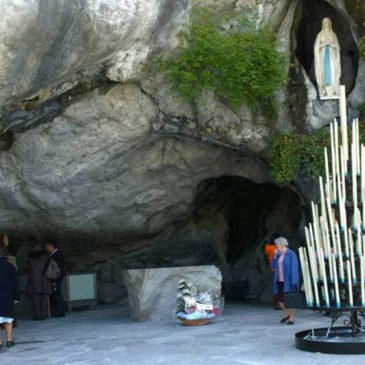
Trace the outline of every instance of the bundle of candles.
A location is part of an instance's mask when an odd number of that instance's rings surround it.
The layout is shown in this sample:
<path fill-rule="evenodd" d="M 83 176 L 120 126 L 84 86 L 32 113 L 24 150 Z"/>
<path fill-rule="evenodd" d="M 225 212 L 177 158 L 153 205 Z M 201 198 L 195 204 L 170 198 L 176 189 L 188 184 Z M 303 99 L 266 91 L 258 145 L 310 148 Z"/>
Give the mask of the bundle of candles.
<path fill-rule="evenodd" d="M 311 307 L 344 308 L 365 307 L 365 160 L 365 147 L 359 142 L 359 122 L 356 118 L 352 124 L 352 134 L 351 143 L 349 147 L 346 114 L 346 105 L 345 110 L 341 110 L 340 143 L 339 142 L 339 127 L 336 119 L 330 126 L 331 145 L 330 150 L 330 161 L 328 150 L 324 149 L 325 165 L 325 179 L 319 176 L 320 202 L 319 206 L 313 203 L 311 205 L 313 220 L 305 229 L 307 247 L 300 247 L 299 253 L 307 305 Z M 347 171 L 350 166 L 352 171 Z"/>

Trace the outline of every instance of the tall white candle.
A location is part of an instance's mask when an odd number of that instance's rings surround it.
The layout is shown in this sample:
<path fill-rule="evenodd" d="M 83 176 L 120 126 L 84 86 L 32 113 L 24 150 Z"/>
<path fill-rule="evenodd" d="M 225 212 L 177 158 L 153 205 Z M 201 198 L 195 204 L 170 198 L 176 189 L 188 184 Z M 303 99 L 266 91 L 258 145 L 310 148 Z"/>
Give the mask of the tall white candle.
<path fill-rule="evenodd" d="M 332 259 L 334 270 L 334 279 L 335 295 L 336 307 L 339 308 L 341 307 L 341 304 L 339 292 L 338 278 L 337 273 L 336 260 L 335 255 L 332 255 Z"/>
<path fill-rule="evenodd" d="M 345 87 L 344 85 L 340 85 L 340 110 L 341 124 L 342 144 L 344 147 L 344 152 L 345 152 L 344 156 L 346 161 L 347 161 L 349 156 L 348 151 L 348 142 L 347 123 L 347 119 L 346 98 L 346 92 Z"/>
<path fill-rule="evenodd" d="M 360 226 L 361 220 L 358 219 L 359 224 L 358 225 L 357 229 L 356 246 L 356 253 L 358 257 L 361 257 L 363 255 L 362 246 L 362 239 L 361 230 Z M 359 216 L 360 214 L 359 210 L 358 209 L 356 214 Z"/>
<path fill-rule="evenodd" d="M 323 229 L 323 234 L 325 246 L 326 257 L 328 258 L 329 274 L 329 279 L 332 284 L 334 279 L 333 276 L 333 267 L 331 258 L 332 254 L 332 250 L 330 245 L 330 241 L 329 237 L 328 228 L 326 220 L 323 219 L 322 221 Z"/>
<path fill-rule="evenodd" d="M 365 149 L 364 145 L 361 145 L 361 169 L 360 167 L 361 173 L 361 178 L 360 182 L 361 188 L 361 194 L 362 214 L 362 229 L 365 230 Z"/>
<path fill-rule="evenodd" d="M 320 175 L 319 179 L 320 191 L 321 209 L 321 214 L 324 218 L 325 219 L 327 215 L 326 212 L 326 205 L 324 192 L 323 181 L 322 177 Z M 328 188 L 328 192 L 330 188 L 327 184 L 326 187 Z"/>
<path fill-rule="evenodd" d="M 354 143 L 351 144 L 352 158 L 352 188 L 353 202 L 353 206 L 354 212 L 356 212 L 357 206 L 357 176 L 356 157 L 356 147 Z M 358 215 L 354 214 L 353 228 L 356 230 L 357 228 L 357 216 Z"/>
<path fill-rule="evenodd" d="M 346 189 L 346 185 L 345 176 L 347 176 L 347 170 L 346 165 L 347 167 L 347 161 L 345 160 L 343 147 L 341 144 L 340 148 L 340 152 L 341 168 L 341 188 L 342 186 L 341 192 L 344 200 L 345 202 L 347 198 Z"/>
<path fill-rule="evenodd" d="M 300 256 L 301 256 L 302 268 L 303 279 L 306 296 L 306 301 L 308 306 L 311 307 L 313 306 L 313 294 L 311 284 L 310 274 L 309 270 L 309 266 L 307 261 L 307 257 L 305 248 L 301 248 L 299 252 Z"/>
<path fill-rule="evenodd" d="M 327 149 L 325 146 L 324 150 L 325 160 L 325 171 L 326 177 L 325 175 L 326 181 L 326 186 L 329 187 L 328 194 L 328 195 L 333 202 L 334 199 L 332 198 L 334 198 L 332 193 L 331 190 L 330 178 L 329 167 L 328 156 Z"/>
<path fill-rule="evenodd" d="M 338 223 L 336 223 L 335 228 L 337 241 L 338 249 L 339 267 L 339 273 L 340 281 L 343 282 L 345 281 L 344 271 L 343 260 L 342 249 L 340 232 Z"/>
<path fill-rule="evenodd" d="M 357 209 L 357 218 L 359 227 L 358 227 L 361 233 L 362 218 L 361 213 L 359 207 Z"/>
<path fill-rule="evenodd" d="M 344 218 L 345 218 L 343 223 L 344 227 L 344 233 L 343 235 L 344 239 L 345 253 L 346 257 L 350 257 L 349 243 L 348 236 L 347 223 L 346 216 L 347 218 L 346 211 L 346 210 L 343 206 L 343 212 Z"/>
<path fill-rule="evenodd" d="M 362 256 L 360 259 L 360 272 L 361 276 L 360 280 L 361 290 L 361 304 L 363 308 L 365 305 L 365 293 L 364 289 L 365 279 L 364 275 L 365 271 L 365 256 Z"/>
<path fill-rule="evenodd" d="M 354 144 L 355 146 L 356 142 L 356 130 L 355 132 L 356 127 L 355 125 L 355 121 L 354 118 L 351 124 L 351 145 Z M 356 152 L 354 156 L 350 155 L 351 161 L 351 162 L 355 164 L 355 168 L 356 166 Z"/>
<path fill-rule="evenodd" d="M 306 243 L 308 247 L 311 246 L 311 242 L 310 238 L 309 231 L 308 227 L 305 227 L 304 230 L 305 233 Z"/>
<path fill-rule="evenodd" d="M 335 160 L 336 168 L 336 172 L 337 178 L 340 178 L 340 158 L 339 151 L 338 132 L 338 124 L 336 118 L 334 121 L 334 142 L 335 146 L 334 147 L 335 151 L 335 155 L 336 161 Z M 336 188 L 336 183 L 335 185 L 335 190 Z"/>
<path fill-rule="evenodd" d="M 326 259 L 327 258 L 329 257 L 330 253 L 330 249 L 328 239 L 328 233 L 325 220 L 322 215 L 320 218 L 320 224 L 322 236 L 323 242 L 323 246 Z"/>
<path fill-rule="evenodd" d="M 308 248 L 309 259 L 312 276 L 313 285 L 314 291 L 314 295 L 316 306 L 319 307 L 320 305 L 319 295 L 318 288 L 318 275 L 317 258 L 315 254 L 315 250 L 313 246 L 309 247 Z"/>
<path fill-rule="evenodd" d="M 311 279 L 309 263 L 307 252 L 307 250 L 305 247 L 303 250 L 304 261 L 306 266 L 307 282 L 307 286 L 309 297 L 309 306 L 312 307 L 313 307 L 313 303 L 314 301 L 313 296 L 313 292 Z"/>
<path fill-rule="evenodd" d="M 352 134 L 351 151 L 351 160 L 352 164 L 355 169 L 356 175 L 357 173 L 357 152 L 356 143 L 357 139 L 356 134 L 356 120 L 355 118 L 352 122 L 351 126 L 352 130 Z"/>
<path fill-rule="evenodd" d="M 347 261 L 347 272 L 348 288 L 349 306 L 352 307 L 353 307 L 353 298 L 352 285 L 351 268 L 350 263 L 351 262 Z"/>
<path fill-rule="evenodd" d="M 349 243 L 350 255 L 350 259 L 352 271 L 352 278 L 354 283 L 358 282 L 357 281 L 357 278 L 355 269 L 354 250 L 354 244 L 353 240 L 352 231 L 350 228 L 348 231 Z"/>
<path fill-rule="evenodd" d="M 340 227 L 342 232 L 347 232 L 347 225 L 346 210 L 345 206 L 346 198 L 346 194 L 345 173 L 345 163 L 343 147 L 341 145 L 340 149 L 341 165 L 341 184 L 339 178 L 337 182 L 338 188 L 339 204 L 340 222 L 341 226 Z M 347 250 L 346 252 L 345 251 L 346 255 L 348 254 Z M 345 248 L 346 250 L 346 245 Z"/>
<path fill-rule="evenodd" d="M 324 243 L 322 235 L 321 226 L 321 221 L 319 216 L 319 212 L 318 205 L 316 204 L 314 204 L 314 209 L 316 213 L 316 217 L 317 225 L 319 236 L 319 241 L 323 248 Z"/>
<path fill-rule="evenodd" d="M 312 201 L 312 208 L 313 222 L 314 238 L 315 246 L 317 251 L 321 249 L 322 248 L 321 235 L 320 236 L 319 222 L 317 217 L 316 210 L 314 203 Z"/>
<path fill-rule="evenodd" d="M 299 250 L 299 255 L 300 263 L 302 274 L 303 279 L 304 289 L 306 300 L 307 306 L 310 306 L 309 290 L 308 285 L 307 279 L 306 266 L 304 260 L 303 251 L 303 247 L 300 247 Z"/>
<path fill-rule="evenodd" d="M 336 163 L 337 159 L 335 145 L 334 128 L 334 124 L 330 123 L 330 129 L 331 149 L 331 153 L 332 161 L 331 159 L 332 175 L 332 185 L 333 203 L 336 203 L 337 199 L 336 177 Z"/>
<path fill-rule="evenodd" d="M 313 247 L 309 247 L 310 263 L 311 261 L 312 276 L 314 280 L 318 283 L 319 281 L 319 274 L 318 263 L 319 265 L 318 259 L 315 248 L 312 246 Z"/>
<path fill-rule="evenodd" d="M 334 220 L 332 208 L 330 200 L 328 196 L 326 198 L 327 211 L 328 221 L 330 232 L 331 239 L 332 241 L 332 245 L 334 252 L 337 256 L 338 253 L 338 249 L 335 234 L 334 224 Z"/>
<path fill-rule="evenodd" d="M 324 255 L 322 251 L 323 250 L 321 250 L 317 252 L 320 264 L 320 267 L 322 279 L 323 284 L 324 296 L 326 307 L 330 307 L 330 303 L 329 296 L 327 280 L 326 272 L 325 267 Z"/>
<path fill-rule="evenodd" d="M 365 198 L 365 149 L 364 145 L 361 145 L 361 149 L 360 158 L 361 162 L 360 165 L 360 173 L 361 177 L 360 181 L 361 189 L 361 202 L 364 202 Z"/>
<path fill-rule="evenodd" d="M 316 282 L 320 281 L 319 280 L 318 266 L 318 262 L 316 252 L 316 247 L 314 241 L 313 227 L 311 223 L 309 225 L 309 234 L 311 242 L 311 251 L 310 253 L 312 257 L 311 260 L 313 262 L 313 266 L 312 270 L 313 276 Z"/>
<path fill-rule="evenodd" d="M 308 228 L 309 238 L 310 246 L 315 247 L 314 239 L 313 228 L 312 223 L 309 223 Z"/>
<path fill-rule="evenodd" d="M 357 170 L 357 175 L 360 175 L 361 171 L 360 154 L 360 143 L 359 126 L 359 120 L 358 117 L 355 121 L 355 125 L 356 143 L 356 152 Z"/>

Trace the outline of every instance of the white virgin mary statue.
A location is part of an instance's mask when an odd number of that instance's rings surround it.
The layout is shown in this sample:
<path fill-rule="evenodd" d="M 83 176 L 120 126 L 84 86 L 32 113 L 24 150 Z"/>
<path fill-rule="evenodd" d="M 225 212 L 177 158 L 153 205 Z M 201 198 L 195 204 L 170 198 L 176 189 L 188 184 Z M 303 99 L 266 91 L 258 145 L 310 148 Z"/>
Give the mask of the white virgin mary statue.
<path fill-rule="evenodd" d="M 320 99 L 335 99 L 339 98 L 339 91 L 341 72 L 341 66 L 340 47 L 337 35 L 335 33 L 332 29 L 332 23 L 330 18 L 324 18 L 322 22 L 322 29 L 317 36 L 314 49 L 315 73 Z"/>

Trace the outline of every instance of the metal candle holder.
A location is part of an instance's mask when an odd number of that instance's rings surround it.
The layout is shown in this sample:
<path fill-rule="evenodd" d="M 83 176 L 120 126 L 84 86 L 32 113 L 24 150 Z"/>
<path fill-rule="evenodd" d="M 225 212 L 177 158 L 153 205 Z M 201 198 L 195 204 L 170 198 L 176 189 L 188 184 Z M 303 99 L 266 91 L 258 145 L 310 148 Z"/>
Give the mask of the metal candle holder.
<path fill-rule="evenodd" d="M 312 222 L 305 228 L 306 246 L 299 249 L 299 253 L 307 307 L 316 310 L 324 310 L 331 313 L 332 318 L 331 323 L 327 329 L 312 330 L 312 337 L 304 332 L 297 334 L 297 347 L 306 350 L 312 351 L 307 347 L 311 338 L 317 337 L 315 342 L 314 351 L 320 351 L 318 337 L 325 336 L 323 340 L 328 340 L 332 335 L 341 336 L 340 331 L 332 326 L 342 317 L 346 316 L 344 323 L 343 332 L 346 336 L 350 333 L 354 337 L 362 333 L 360 317 L 364 317 L 365 307 L 365 148 L 359 141 L 359 119 L 354 119 L 352 123 L 351 144 L 348 143 L 346 110 L 343 89 L 341 89 L 341 121 L 339 134 L 339 126 L 336 120 L 330 125 L 330 132 L 331 144 L 330 153 L 324 148 L 325 170 L 325 178 L 319 177 L 320 199 L 319 205 L 312 202 L 311 206 L 312 214 Z M 365 352 L 365 337 L 363 344 L 356 350 Z"/>

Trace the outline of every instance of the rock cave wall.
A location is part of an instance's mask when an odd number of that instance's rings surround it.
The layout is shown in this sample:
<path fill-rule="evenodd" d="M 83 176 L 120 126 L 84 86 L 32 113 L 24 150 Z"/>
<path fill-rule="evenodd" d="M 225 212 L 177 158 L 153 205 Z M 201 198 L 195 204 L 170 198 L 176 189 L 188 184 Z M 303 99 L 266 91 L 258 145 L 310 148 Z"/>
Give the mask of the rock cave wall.
<path fill-rule="evenodd" d="M 312 182 L 284 188 L 273 185 L 270 175 L 270 144 L 277 132 L 310 130 L 323 125 L 334 110 L 315 101 L 315 90 L 309 76 L 302 70 L 306 51 L 297 52 L 307 31 L 303 24 L 308 15 L 299 0 L 201 0 L 124 1 L 116 0 L 76 1 L 17 0 L 8 2 L 3 6 L 0 28 L 0 231 L 9 233 L 18 246 L 20 270 L 26 272 L 26 256 L 34 244 L 53 240 L 63 245 L 70 270 L 89 269 L 98 270 L 99 297 L 104 304 L 117 302 L 126 296 L 120 272 L 126 268 L 173 266 L 213 263 L 220 267 L 224 276 L 226 294 L 231 297 L 248 298 L 264 297 L 269 291 L 270 273 L 263 257 L 263 241 L 265 236 L 278 231 L 288 236 L 295 245 L 302 240 L 301 226 L 306 217 L 306 196 L 310 200 Z M 203 101 L 193 104 L 182 100 L 165 78 L 146 67 L 154 56 L 165 56 L 176 50 L 178 31 L 187 26 L 191 8 L 209 4 L 217 12 L 240 12 L 260 25 L 269 24 L 278 34 L 280 48 L 288 53 L 288 72 L 291 76 L 288 103 L 284 94 L 278 95 L 279 117 L 273 116 L 271 120 L 244 105 L 237 111 L 208 91 Z M 330 1 L 332 11 L 341 21 L 343 38 L 351 34 L 357 45 L 361 29 L 351 1 Z M 352 110 L 364 100 L 365 63 L 360 59 L 356 74 L 356 62 L 349 56 L 355 71 L 345 79 L 354 87 L 349 96 Z"/>
<path fill-rule="evenodd" d="M 271 282 L 272 278 L 268 262 L 264 254 L 265 239 L 275 232 L 285 235 L 296 249 L 300 238 L 300 228 L 306 216 L 306 209 L 300 196 L 291 189 L 278 187 L 269 183 L 259 184 L 239 176 L 221 176 L 201 181 L 197 186 L 191 214 L 178 224 L 171 238 L 143 249 L 109 260 L 98 267 L 100 278 L 99 289 L 104 302 L 111 303 L 122 299 L 126 292 L 121 276 L 122 270 L 129 269 L 206 265 L 214 265 L 220 268 L 223 275 L 223 292 L 227 298 L 242 299 L 258 299 L 269 300 L 272 287 Z"/>

